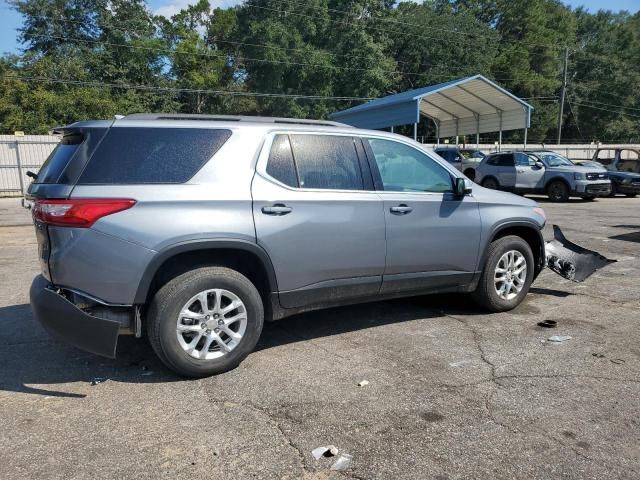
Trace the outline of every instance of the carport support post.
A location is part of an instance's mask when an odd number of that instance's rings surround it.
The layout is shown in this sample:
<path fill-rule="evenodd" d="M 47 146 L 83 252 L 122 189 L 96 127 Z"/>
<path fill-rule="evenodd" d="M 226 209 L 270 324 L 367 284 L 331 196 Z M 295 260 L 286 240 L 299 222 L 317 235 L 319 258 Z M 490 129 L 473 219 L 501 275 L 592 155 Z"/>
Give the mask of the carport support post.
<path fill-rule="evenodd" d="M 391 131 L 390 129 L 391 133 L 394 133 L 394 126 L 391 126 Z"/>
<path fill-rule="evenodd" d="M 479 148 L 480 134 L 480 118 L 479 114 L 477 115 L 476 116 L 476 148 Z"/>
<path fill-rule="evenodd" d="M 418 124 L 417 122 L 413 124 L 413 135 L 414 141 L 417 141 L 417 128 Z"/>
<path fill-rule="evenodd" d="M 25 192 L 22 167 L 20 155 L 20 147 L 19 142 L 16 137 L 15 143 L 16 153 L 17 172 L 18 171 L 19 182 L 21 194 L 24 196 Z"/>
<path fill-rule="evenodd" d="M 499 116 L 499 134 L 498 147 L 498 151 L 501 151 L 502 145 L 502 130 L 503 126 L 502 111 L 500 111 L 498 112 Z"/>
<path fill-rule="evenodd" d="M 527 140 L 529 121 L 529 111 L 527 108 L 523 108 L 525 115 L 525 119 L 524 138 L 524 148 L 526 151 L 527 145 Z"/>

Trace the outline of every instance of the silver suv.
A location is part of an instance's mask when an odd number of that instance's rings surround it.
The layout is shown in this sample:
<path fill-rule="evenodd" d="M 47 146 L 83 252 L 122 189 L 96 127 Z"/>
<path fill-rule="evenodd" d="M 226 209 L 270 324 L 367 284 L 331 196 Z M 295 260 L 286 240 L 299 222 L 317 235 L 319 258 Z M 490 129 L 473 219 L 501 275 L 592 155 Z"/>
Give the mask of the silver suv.
<path fill-rule="evenodd" d="M 385 132 L 361 130 L 330 122 L 264 118 L 165 115 L 132 115 L 112 121 L 77 122 L 62 129 L 62 139 L 29 187 L 28 200 L 32 202 L 42 273 L 34 281 L 30 292 L 33 312 L 41 323 L 79 348 L 113 358 L 119 334 L 141 335 L 144 327 L 155 352 L 168 367 L 186 376 L 204 376 L 225 371 L 238 365 L 256 345 L 264 323 L 308 310 L 386 298 L 441 292 L 470 292 L 480 305 L 494 312 L 512 309 L 521 302 L 546 261 L 541 231 L 545 222 L 544 212 L 531 200 L 474 185 L 439 157 L 412 140 Z"/>
<path fill-rule="evenodd" d="M 563 202 L 568 200 L 570 196 L 577 196 L 591 201 L 596 197 L 609 195 L 611 191 L 611 183 L 607 172 L 602 168 L 589 167 L 576 165 L 566 158 L 552 151 L 540 150 L 536 151 L 505 152 L 488 155 L 477 168 L 475 181 L 487 188 L 505 190 L 523 194 L 530 193 L 538 193 L 547 194 L 551 201 Z"/>

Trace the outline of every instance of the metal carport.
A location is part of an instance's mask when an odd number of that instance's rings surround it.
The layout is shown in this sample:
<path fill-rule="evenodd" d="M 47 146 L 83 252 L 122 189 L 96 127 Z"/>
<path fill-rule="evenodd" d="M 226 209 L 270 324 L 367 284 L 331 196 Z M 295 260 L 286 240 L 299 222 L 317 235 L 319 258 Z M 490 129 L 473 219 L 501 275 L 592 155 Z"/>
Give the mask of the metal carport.
<path fill-rule="evenodd" d="M 414 124 L 414 139 L 417 139 L 417 127 L 421 115 L 431 119 L 435 123 L 438 142 L 440 138 L 475 134 L 477 144 L 481 133 L 499 132 L 499 144 L 502 145 L 502 132 L 517 129 L 525 129 L 524 142 L 526 147 L 527 137 L 527 130 L 530 126 L 532 106 L 483 76 L 478 74 L 473 76 L 383 97 L 349 109 L 331 114 L 331 119 L 361 128 L 380 129 L 410 124 Z"/>

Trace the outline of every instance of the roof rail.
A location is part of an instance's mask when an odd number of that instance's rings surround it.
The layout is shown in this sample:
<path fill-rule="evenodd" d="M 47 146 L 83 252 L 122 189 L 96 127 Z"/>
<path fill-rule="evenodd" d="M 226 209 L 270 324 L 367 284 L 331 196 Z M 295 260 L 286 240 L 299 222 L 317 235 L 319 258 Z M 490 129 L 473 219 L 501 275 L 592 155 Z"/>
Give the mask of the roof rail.
<path fill-rule="evenodd" d="M 248 122 L 288 124 L 307 125 L 326 126 L 345 127 L 354 128 L 349 125 L 338 122 L 319 120 L 315 120 L 292 118 L 253 116 L 218 115 L 196 114 L 160 113 L 138 113 L 128 115 L 124 118 L 128 120 L 179 120 L 202 121 Z"/>

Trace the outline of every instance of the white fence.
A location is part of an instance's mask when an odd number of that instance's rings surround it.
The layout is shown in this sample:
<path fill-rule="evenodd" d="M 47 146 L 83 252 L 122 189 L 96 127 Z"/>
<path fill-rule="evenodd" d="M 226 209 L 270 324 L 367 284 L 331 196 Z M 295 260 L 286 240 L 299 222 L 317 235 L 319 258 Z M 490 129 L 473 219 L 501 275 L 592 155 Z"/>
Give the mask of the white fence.
<path fill-rule="evenodd" d="M 0 196 L 20 196 L 24 194 L 31 180 L 25 173 L 30 170 L 36 174 L 48 156 L 58 142 L 59 138 L 55 136 L 39 135 L 28 135 L 21 137 L 10 135 L 0 135 Z M 631 148 L 640 150 L 640 145 L 636 144 L 604 145 L 589 144 L 581 145 L 558 145 L 528 144 L 527 149 L 539 149 L 543 148 L 555 151 L 573 160 L 587 160 L 592 158 L 597 148 L 613 149 L 618 148 Z M 487 153 L 497 151 L 497 144 L 480 144 L 479 149 Z M 523 144 L 502 144 L 502 150 L 523 149 Z M 475 148 L 475 144 L 467 144 L 467 148 Z M 428 144 L 429 148 L 436 145 Z M 440 143 L 441 147 L 446 145 Z"/>
<path fill-rule="evenodd" d="M 11 135 L 0 135 L 0 196 L 20 196 L 24 194 L 31 180 L 25 173 L 30 170 L 36 174 L 59 140 L 57 136 L 28 135 L 19 137 Z"/>

